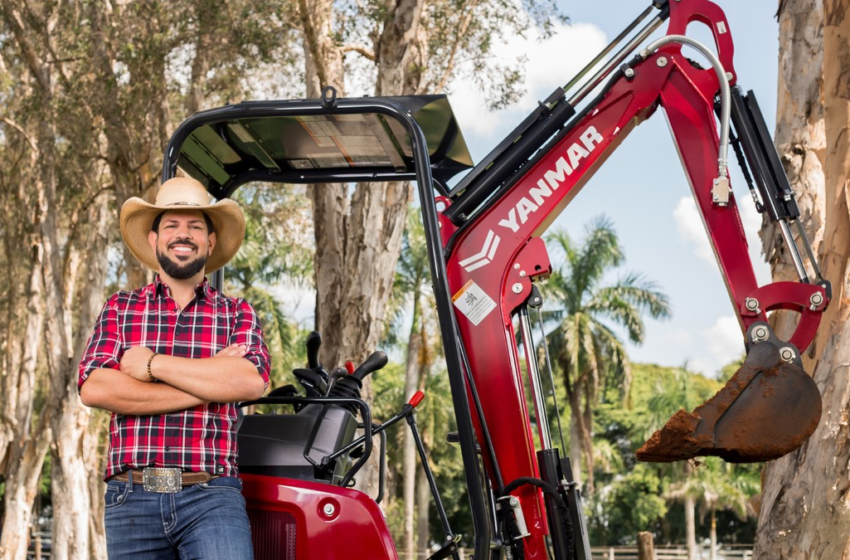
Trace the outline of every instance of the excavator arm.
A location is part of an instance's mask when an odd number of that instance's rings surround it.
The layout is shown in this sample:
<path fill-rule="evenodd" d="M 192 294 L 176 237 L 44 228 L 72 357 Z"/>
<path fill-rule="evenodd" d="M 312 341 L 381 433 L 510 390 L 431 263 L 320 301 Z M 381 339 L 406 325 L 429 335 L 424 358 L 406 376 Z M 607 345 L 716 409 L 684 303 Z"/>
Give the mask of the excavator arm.
<path fill-rule="evenodd" d="M 752 94 L 743 95 L 737 86 L 730 27 L 721 9 L 707 0 L 685 0 L 658 4 L 660 11 L 648 28 L 669 15 L 668 35 L 610 70 L 603 91 L 575 115 L 575 101 L 559 90 L 496 151 L 449 196 L 441 199 L 446 208 L 440 215 L 441 236 L 448 254 L 447 277 L 466 360 L 468 391 L 480 440 L 491 486 L 499 496 L 512 481 L 541 478 L 538 450 L 552 446 L 544 435 L 536 447 L 525 392 L 515 325 L 534 293 L 534 280 L 547 277 L 552 267 L 541 235 L 615 149 L 636 126 L 662 109 L 668 120 L 675 144 L 749 350 L 761 341 L 769 343 L 748 366 L 701 416 L 674 419 L 691 421 L 658 434 L 638 458 L 667 462 L 712 453 L 734 461 L 770 460 L 799 446 L 818 424 L 821 401 L 812 381 L 800 368 L 800 352 L 809 347 L 829 299 L 829 286 L 821 277 L 809 248 L 808 256 L 816 278 L 811 281 L 790 232 L 791 225 L 799 225 L 796 205 Z M 730 119 L 734 122 L 737 138 L 757 202 L 777 222 L 799 263 L 800 282 L 779 282 L 760 287 L 755 278 L 735 196 L 730 190 L 726 164 Z M 525 558 L 546 558 L 547 509 L 538 486 L 522 485 L 511 493 L 518 498 L 528 533 L 522 538 Z M 682 36 L 691 21 L 708 25 L 715 39 L 717 56 L 708 68 L 700 67 L 682 55 L 683 43 L 704 51 L 700 45 Z M 767 311 L 787 308 L 801 314 L 797 329 L 787 342 L 778 339 L 767 324 Z M 791 416 L 791 433 L 782 433 L 776 426 L 752 424 L 778 415 Z M 756 400 L 750 393 L 767 382 L 775 395 L 755 413 Z M 535 418 L 544 423 L 545 411 L 537 409 Z M 533 363 L 537 358 L 526 348 L 526 360 Z M 524 149 L 531 156 L 516 158 Z"/>

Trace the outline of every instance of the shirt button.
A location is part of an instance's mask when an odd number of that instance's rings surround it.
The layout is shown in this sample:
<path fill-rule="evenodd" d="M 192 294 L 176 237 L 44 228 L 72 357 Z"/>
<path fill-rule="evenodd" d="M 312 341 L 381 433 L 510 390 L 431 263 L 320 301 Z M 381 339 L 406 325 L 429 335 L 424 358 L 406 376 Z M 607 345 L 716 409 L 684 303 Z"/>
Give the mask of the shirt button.
<path fill-rule="evenodd" d="M 167 452 L 171 451 L 170 450 L 170 447 L 168 446 L 167 446 L 163 449 Z"/>

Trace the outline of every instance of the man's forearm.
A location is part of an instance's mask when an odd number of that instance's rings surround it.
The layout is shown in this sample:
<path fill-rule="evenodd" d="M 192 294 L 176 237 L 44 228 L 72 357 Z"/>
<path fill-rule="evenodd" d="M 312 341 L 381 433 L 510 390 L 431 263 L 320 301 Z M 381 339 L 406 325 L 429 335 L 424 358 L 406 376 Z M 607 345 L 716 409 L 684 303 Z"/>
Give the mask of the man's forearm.
<path fill-rule="evenodd" d="M 222 356 L 200 359 L 184 358 L 158 354 L 151 363 L 151 372 L 155 378 L 207 402 L 233 402 L 251 400 L 261 397 L 265 387 L 264 382 L 253 363 L 244 358 L 232 356 Z"/>
<path fill-rule="evenodd" d="M 121 414 L 139 416 L 171 413 L 189 409 L 209 402 L 166 383 L 146 383 L 136 380 L 120 371 L 112 369 L 97 369 L 92 372 L 82 386 L 80 394 L 83 404 Z"/>

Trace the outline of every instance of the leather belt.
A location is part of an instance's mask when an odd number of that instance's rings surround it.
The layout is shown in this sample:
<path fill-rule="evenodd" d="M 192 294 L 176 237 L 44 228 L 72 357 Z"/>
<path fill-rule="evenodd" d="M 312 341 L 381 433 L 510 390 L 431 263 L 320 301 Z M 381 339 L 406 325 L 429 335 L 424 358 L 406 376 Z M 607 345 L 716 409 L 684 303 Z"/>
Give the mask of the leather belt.
<path fill-rule="evenodd" d="M 133 483 L 142 485 L 146 491 L 165 493 L 175 493 L 179 491 L 185 486 L 190 486 L 206 482 L 219 477 L 206 472 L 184 472 L 176 468 L 160 468 L 148 467 L 141 470 L 133 470 L 116 475 L 108 479 L 123 482 L 129 482 L 129 476 L 132 475 Z"/>

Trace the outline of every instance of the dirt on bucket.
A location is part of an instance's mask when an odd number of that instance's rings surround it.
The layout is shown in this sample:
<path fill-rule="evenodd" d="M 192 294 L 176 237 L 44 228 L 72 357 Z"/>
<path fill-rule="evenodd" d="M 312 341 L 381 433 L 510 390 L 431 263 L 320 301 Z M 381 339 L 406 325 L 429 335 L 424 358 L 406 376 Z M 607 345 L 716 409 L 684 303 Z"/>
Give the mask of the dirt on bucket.
<path fill-rule="evenodd" d="M 680 410 L 672 416 L 661 430 L 656 431 L 636 453 L 638 460 L 650 462 L 670 462 L 690 459 L 699 456 L 718 456 L 729 462 L 760 462 L 776 459 L 800 447 L 817 427 L 821 414 L 821 399 L 816 384 L 799 366 L 781 361 L 778 349 L 771 343 L 762 343 L 753 348 L 743 365 L 717 394 L 691 412 Z"/>

